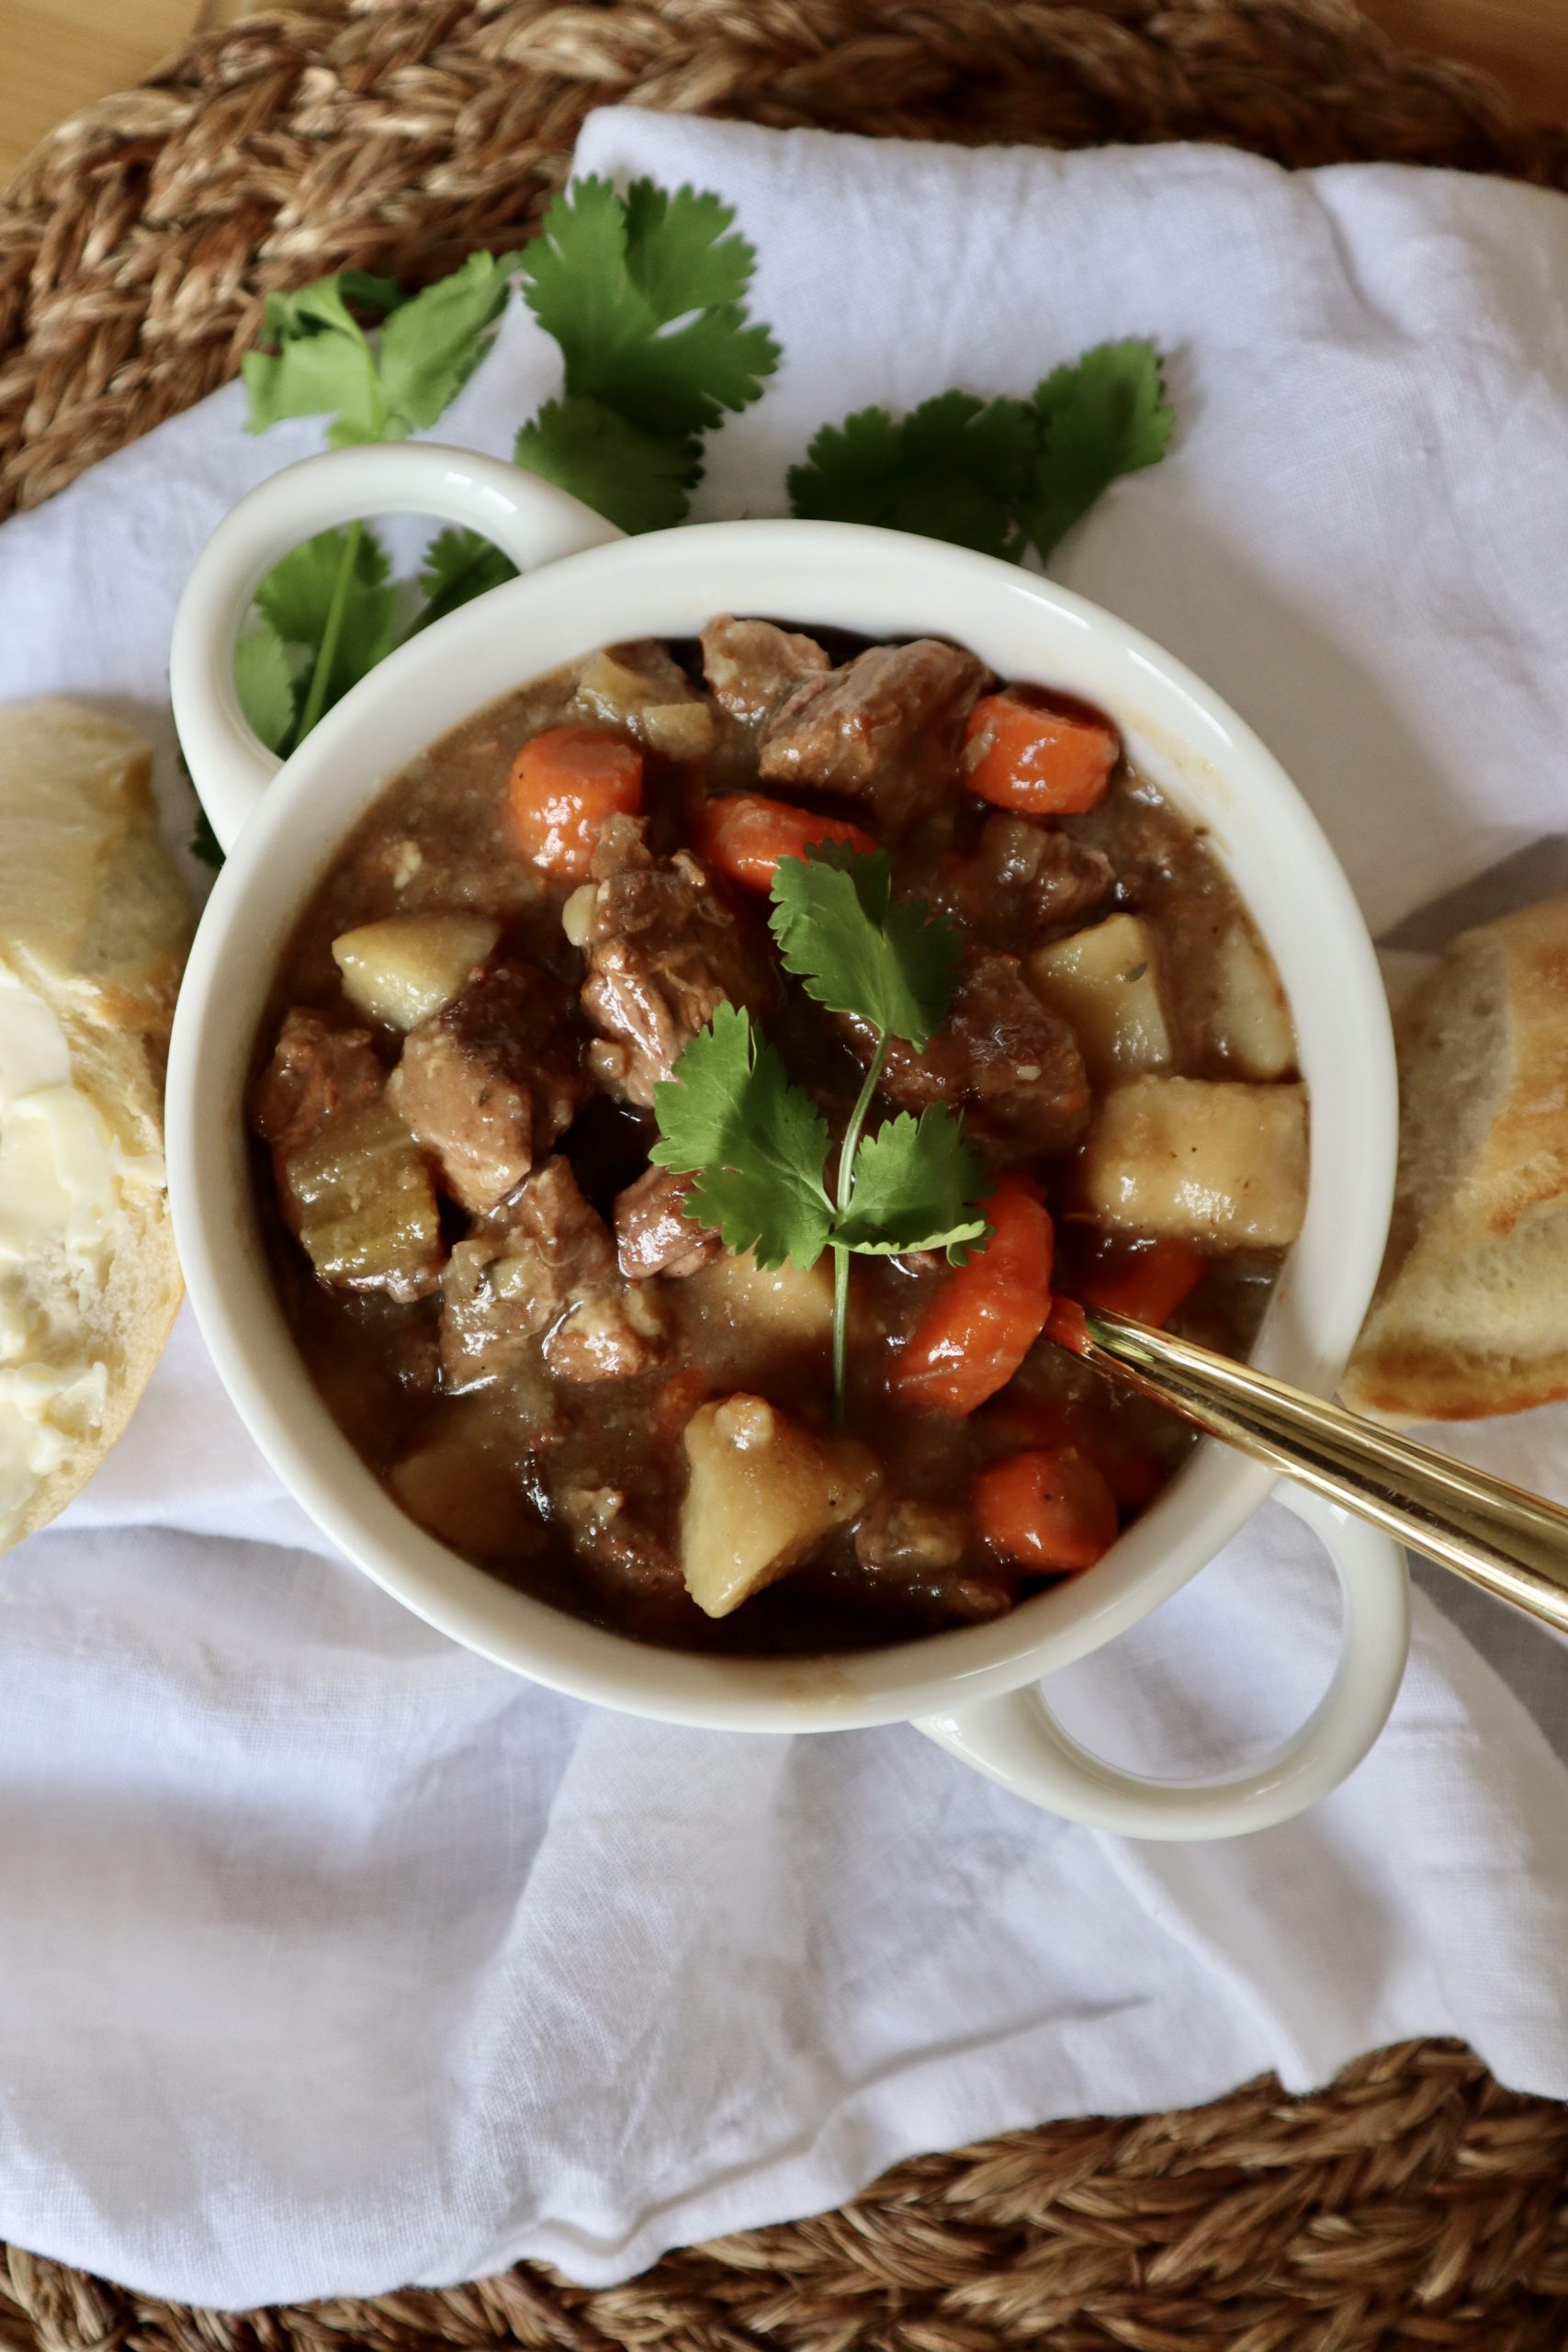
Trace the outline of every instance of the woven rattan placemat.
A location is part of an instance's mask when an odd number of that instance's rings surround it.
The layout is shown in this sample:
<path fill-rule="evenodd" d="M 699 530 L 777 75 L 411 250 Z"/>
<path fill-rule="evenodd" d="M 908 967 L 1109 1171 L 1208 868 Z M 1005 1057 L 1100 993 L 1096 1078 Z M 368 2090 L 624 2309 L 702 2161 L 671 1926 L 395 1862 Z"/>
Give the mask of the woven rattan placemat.
<path fill-rule="evenodd" d="M 660 0 L 551 7 L 540 0 L 364 0 L 264 15 L 194 43 L 150 85 L 103 102 L 51 136 L 0 204 L 0 514 L 36 502 L 232 374 L 267 290 L 350 265 L 434 276 L 476 245 L 519 243 L 563 172 L 586 108 L 614 101 L 865 132 L 1070 144 L 1217 138 L 1294 164 L 1377 158 L 1494 171 L 1568 187 L 1568 133 L 1528 127 L 1497 92 L 1463 68 L 1396 53 L 1346 0 Z M 589 2293 L 529 2266 L 475 2286 L 228 2316 L 155 2302 L 12 2248 L 0 2273 L 0 2345 L 72 2352 L 367 2345 L 392 2352 L 500 2345 L 728 2352 L 1563 2352 L 1568 2341 L 1568 2107 L 1503 2092 L 1462 2049 L 1425 2042 L 1367 2056 L 1326 2091 L 1297 2100 L 1261 2082 L 1193 2112 L 1059 2124 L 900 2166 L 842 2211 L 673 2254 L 633 2285 Z"/>

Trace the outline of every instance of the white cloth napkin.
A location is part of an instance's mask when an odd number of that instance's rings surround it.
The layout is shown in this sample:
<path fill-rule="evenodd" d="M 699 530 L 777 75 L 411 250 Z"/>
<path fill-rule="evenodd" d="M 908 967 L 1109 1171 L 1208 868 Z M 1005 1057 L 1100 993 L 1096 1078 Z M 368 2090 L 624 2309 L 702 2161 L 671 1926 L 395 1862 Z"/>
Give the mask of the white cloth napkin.
<path fill-rule="evenodd" d="M 1564 1656 L 1542 1635 L 1497 1652 L 1538 1713 L 1419 1595 L 1413 1666 L 1388 1734 L 1349 1783 L 1303 1820 L 1242 1842 L 1188 1849 L 1132 1845 L 1034 1814 L 904 1729 L 796 1739 L 689 1734 L 581 1709 L 450 1647 L 329 1554 L 255 1457 L 185 1321 L 128 1436 L 68 1520 L 0 1562 L 0 2234 L 153 2291 L 229 2305 L 463 2278 L 532 2254 L 592 2284 L 626 2277 L 673 2243 L 833 2204 L 896 2157 L 1050 2117 L 1201 2101 L 1264 2067 L 1306 2087 L 1359 2050 L 1409 2034 L 1462 2034 L 1508 2084 L 1568 2095 L 1568 1780 Z M 761 254 L 754 300 L 788 356 L 765 401 L 718 437 L 700 512 L 782 511 L 784 468 L 824 419 L 951 386 L 1023 391 L 1055 362 L 1104 337 L 1150 333 L 1168 350 L 1180 432 L 1168 462 L 1116 487 L 1059 557 L 1060 574 L 1182 653 L 1258 725 L 1322 813 L 1378 927 L 1564 820 L 1568 684 L 1568 208 L 1559 197 L 1461 176 L 1356 166 L 1296 176 L 1221 150 L 970 153 L 760 131 L 619 111 L 588 123 L 579 163 L 724 190 Z M 242 490 L 317 443 L 313 426 L 248 439 L 231 389 L 0 531 L 0 697 L 58 690 L 108 698 L 168 741 L 164 671 L 175 594 L 204 537 Z M 1330 1668 L 1330 1579 L 1295 1523 L 1276 1507 L 1156 1619 L 1054 1686 L 1082 1736 L 1130 1762 L 1196 1772 L 1254 1753 L 1304 1714 Z M 556 352 L 518 311 L 443 434 L 498 452 L 556 379 Z M 1466 1442 L 1561 1491 L 1564 1415 L 1543 1412 Z M 189 814 L 166 762 L 171 823 Z"/>

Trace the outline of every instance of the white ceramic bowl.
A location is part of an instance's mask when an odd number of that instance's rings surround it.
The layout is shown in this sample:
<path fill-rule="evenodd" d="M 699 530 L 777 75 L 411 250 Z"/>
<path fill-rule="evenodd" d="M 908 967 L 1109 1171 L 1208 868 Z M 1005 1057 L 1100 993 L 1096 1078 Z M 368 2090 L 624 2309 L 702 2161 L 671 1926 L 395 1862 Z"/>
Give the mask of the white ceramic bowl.
<path fill-rule="evenodd" d="M 509 467 L 449 448 L 407 446 L 337 452 L 297 466 L 245 498 L 203 552 L 180 606 L 171 662 L 175 719 L 200 795 L 229 856 L 195 941 L 175 1021 L 168 1083 L 168 1162 L 176 1230 L 190 1294 L 220 1374 L 259 1445 L 312 1518 L 382 1587 L 450 1635 L 507 1666 L 575 1696 L 678 1724 L 776 1732 L 834 1729 L 906 1719 L 1029 1799 L 1101 1827 L 1168 1838 L 1225 1834 L 1286 1818 L 1343 1779 L 1382 1727 L 1404 1667 L 1406 1630 L 1404 1556 L 1392 1542 L 1286 1487 L 1281 1497 L 1318 1529 L 1339 1571 L 1345 1612 L 1341 1658 L 1325 1698 L 1299 1735 L 1263 1767 L 1196 1786 L 1148 1782 L 1085 1755 L 1049 1716 L 1036 1688 L 1041 1676 L 1108 1641 L 1169 1597 L 1235 1534 L 1273 1484 L 1268 1472 L 1208 1442 L 1095 1569 L 1027 1600 L 1003 1620 L 872 1653 L 773 1662 L 668 1653 L 575 1621 L 460 1560 L 402 1515 L 319 1403 L 273 1294 L 251 1194 L 241 1101 L 264 991 L 301 904 L 349 829 L 409 758 L 483 705 L 598 644 L 647 635 L 689 635 L 727 609 L 886 636 L 941 633 L 974 648 L 1000 675 L 1050 683 L 1110 712 L 1140 769 L 1207 830 L 1267 938 L 1292 1001 L 1313 1114 L 1307 1215 L 1256 1352 L 1256 1362 L 1310 1389 L 1330 1388 L 1358 1329 L 1381 1259 L 1392 1193 L 1396 1105 L 1391 1036 L 1373 954 L 1348 885 L 1316 823 L 1268 752 L 1226 706 L 1157 646 L 1051 582 L 976 553 L 873 528 L 781 521 L 723 523 L 626 540 L 574 500 Z M 246 728 L 232 688 L 232 649 L 255 584 L 274 561 L 311 533 L 355 515 L 407 511 L 473 524 L 507 549 L 525 575 L 415 638 L 334 707 L 282 769 Z"/>

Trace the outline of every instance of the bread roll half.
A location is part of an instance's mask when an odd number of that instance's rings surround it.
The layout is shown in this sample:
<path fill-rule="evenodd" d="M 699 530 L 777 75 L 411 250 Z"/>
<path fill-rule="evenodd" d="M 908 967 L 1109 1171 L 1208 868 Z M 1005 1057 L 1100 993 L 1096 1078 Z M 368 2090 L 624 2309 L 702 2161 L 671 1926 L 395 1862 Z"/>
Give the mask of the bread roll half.
<path fill-rule="evenodd" d="M 1341 1386 L 1353 1408 L 1402 1420 L 1480 1418 L 1524 1409 L 1568 1396 L 1568 897 L 1559 897 L 1460 936 L 1399 1018 L 1401 1125 L 1397 1200 L 1377 1294 Z"/>
<path fill-rule="evenodd" d="M 164 1346 L 182 1294 L 164 1186 L 162 1112 L 164 1073 L 174 1001 L 189 935 L 189 914 L 176 872 L 159 837 L 149 785 L 151 749 L 119 721 L 69 702 L 51 700 L 0 707 L 0 1551 L 48 1522 L 77 1494 L 125 1425 Z"/>

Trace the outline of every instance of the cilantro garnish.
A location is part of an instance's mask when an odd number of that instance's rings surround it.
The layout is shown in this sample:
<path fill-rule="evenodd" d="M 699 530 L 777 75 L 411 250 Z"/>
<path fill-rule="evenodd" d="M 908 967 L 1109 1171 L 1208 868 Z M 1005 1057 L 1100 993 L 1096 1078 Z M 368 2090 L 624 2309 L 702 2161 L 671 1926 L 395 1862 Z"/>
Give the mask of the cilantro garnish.
<path fill-rule="evenodd" d="M 916 900 L 893 901 L 887 857 L 822 843 L 802 859 L 782 860 L 773 881 L 773 924 L 785 965 L 825 1007 L 865 1023 L 874 1033 L 874 1053 L 840 1148 L 834 1198 L 825 1188 L 829 1130 L 810 1094 L 790 1082 L 781 1058 L 756 1036 L 748 1012 L 726 1004 L 687 1046 L 670 1081 L 656 1088 L 654 1108 L 661 1139 L 650 1155 L 658 1164 L 699 1178 L 684 1211 L 736 1249 L 753 1249 L 761 1265 L 814 1265 L 826 1246 L 835 1253 L 834 1381 L 837 1415 L 844 1415 L 849 1257 L 944 1249 L 955 1264 L 988 1229 L 977 1202 L 988 1188 L 984 1168 L 955 1114 L 937 1104 L 915 1118 L 902 1113 L 868 1137 L 863 1129 L 895 1038 L 923 1046 L 944 1016 L 958 973 L 959 945 L 953 927 Z"/>
<path fill-rule="evenodd" d="M 746 311 L 756 256 L 717 194 L 637 180 L 622 196 L 607 181 L 589 176 L 553 198 L 535 241 L 520 254 L 476 253 L 447 277 L 407 296 L 395 278 L 349 270 L 266 300 L 260 348 L 242 359 L 253 433 L 288 417 L 321 415 L 333 446 L 398 438 L 434 425 L 493 341 L 513 277 L 563 356 L 563 390 L 519 431 L 515 462 L 570 491 L 630 533 L 663 528 L 682 521 L 703 470 L 703 435 L 760 397 L 781 356 L 771 332 Z M 944 391 L 901 418 L 871 407 L 821 429 L 788 479 L 792 512 L 919 532 L 1017 560 L 1032 544 L 1043 559 L 1114 478 L 1162 458 L 1173 426 L 1153 345 L 1131 340 L 1099 346 L 1044 378 L 1028 401 Z M 442 530 L 425 553 L 417 594 L 389 582 L 384 548 L 363 521 L 296 549 L 257 592 L 259 611 L 236 656 L 236 690 L 259 736 L 286 756 L 330 707 L 398 643 L 515 575 L 508 559 L 472 530 Z M 832 927 L 832 888 L 810 883 L 811 905 L 789 917 Z M 896 939 L 911 912 L 864 908 L 872 930 Z"/>
<path fill-rule="evenodd" d="M 404 635 L 410 637 L 440 617 L 518 576 L 515 565 L 497 548 L 477 532 L 453 526 L 440 532 L 426 548 L 420 567 L 419 586 L 426 602 Z"/>
<path fill-rule="evenodd" d="M 286 417 L 328 414 L 327 440 L 334 446 L 398 439 L 434 424 L 490 347 L 519 257 L 476 253 L 454 273 L 406 299 L 395 279 L 346 271 L 294 293 L 269 295 L 263 316 L 263 349 L 244 354 L 241 368 L 248 396 L 248 429 L 256 434 Z M 384 322 L 378 352 L 355 312 L 367 311 Z"/>
<path fill-rule="evenodd" d="M 563 352 L 565 399 L 550 402 L 518 437 L 516 461 L 567 488 L 629 531 L 663 527 L 682 519 L 702 469 L 701 435 L 756 400 L 778 363 L 779 350 L 766 327 L 751 322 L 743 304 L 754 266 L 753 249 L 730 228 L 735 215 L 716 195 L 683 187 L 671 195 L 645 178 L 633 183 L 623 199 L 607 181 L 587 176 L 554 198 L 522 263 L 525 300 Z"/>
<path fill-rule="evenodd" d="M 1040 455 L 1023 512 L 1024 527 L 1043 559 L 1118 476 L 1157 463 L 1165 455 L 1175 420 L 1165 393 L 1159 356 L 1149 342 L 1135 339 L 1096 346 L 1073 363 L 1059 367 L 1037 387 L 1031 402 L 1040 428 Z"/>
<path fill-rule="evenodd" d="M 917 899 L 894 902 L 887 854 L 825 842 L 815 846 L 807 859 L 781 859 L 772 885 L 773 910 L 769 921 L 786 968 L 803 979 L 807 994 L 829 1010 L 866 1022 L 886 1037 L 906 1039 L 921 1051 L 945 1014 L 958 975 L 961 947 L 955 928 Z"/>
<path fill-rule="evenodd" d="M 238 643 L 235 657 L 235 685 L 243 712 L 258 737 L 269 749 L 278 752 L 293 729 L 296 716 L 295 686 L 284 641 L 273 623 L 262 616 Z"/>
<path fill-rule="evenodd" d="M 515 462 L 583 500 L 625 531 L 635 533 L 671 526 L 684 518 L 693 488 L 701 477 L 700 444 L 695 437 L 649 432 L 615 409 L 589 395 L 570 395 L 548 402 L 519 434 L 514 450 Z"/>
<path fill-rule="evenodd" d="M 1146 340 L 1100 345 L 1043 379 L 1027 402 L 1003 397 L 987 403 L 961 391 L 938 395 L 897 422 L 885 409 L 868 408 L 818 432 L 803 464 L 789 470 L 790 511 L 799 516 L 873 523 L 918 532 L 1017 560 L 1032 543 L 1043 560 L 1117 476 L 1156 462 L 1165 453 L 1174 421 L 1163 390 L 1159 355 Z"/>
<path fill-rule="evenodd" d="M 326 414 L 328 441 L 334 446 L 398 439 L 434 424 L 489 348 L 502 314 L 517 256 L 477 253 L 450 275 L 405 298 L 396 279 L 357 272 L 339 273 L 297 292 L 269 295 L 264 313 L 262 348 L 243 357 L 250 431 L 261 432 L 285 417 Z M 248 657 L 266 669 L 250 685 L 266 726 L 252 721 L 271 747 L 287 752 L 308 734 L 324 712 L 390 650 L 396 636 L 397 593 L 387 585 L 388 561 L 379 543 L 363 521 L 322 534 L 287 558 L 261 585 L 256 601 L 285 652 L 293 706 L 281 733 L 278 671 L 272 650 Z M 449 571 L 431 592 L 413 628 L 451 609 L 496 582 L 504 557 L 478 541 L 460 592 Z M 381 322 L 378 345 L 373 344 L 361 314 Z"/>
<path fill-rule="evenodd" d="M 840 425 L 824 425 L 810 445 L 807 463 L 789 470 L 790 510 L 798 516 L 858 522 L 920 533 L 1009 559 L 1023 552 L 1019 517 L 1027 494 L 1036 444 L 1035 423 L 1024 402 L 1001 398 L 987 403 L 957 390 L 930 399 L 898 422 L 876 406 L 853 413 Z"/>
<path fill-rule="evenodd" d="M 733 1250 L 752 1250 L 761 1266 L 778 1267 L 787 1260 L 804 1268 L 815 1263 L 828 1241 L 832 1214 L 821 1176 L 829 1145 L 828 1126 L 808 1093 L 791 1084 L 779 1055 L 758 1036 L 745 1010 L 723 1003 L 682 1054 L 676 1078 L 655 1088 L 655 1109 L 661 1139 L 649 1156 L 660 1166 L 700 1178 L 687 1206 L 691 1217 L 717 1232 Z"/>
<path fill-rule="evenodd" d="M 884 1256 L 942 1248 L 956 1265 L 985 1235 L 988 1222 L 975 1205 L 989 1188 L 981 1160 L 964 1131 L 962 1120 L 939 1105 L 931 1105 L 918 1118 L 902 1112 L 861 1142 L 855 1154 L 849 1207 L 838 1217 L 834 1235 L 840 1249 Z"/>

